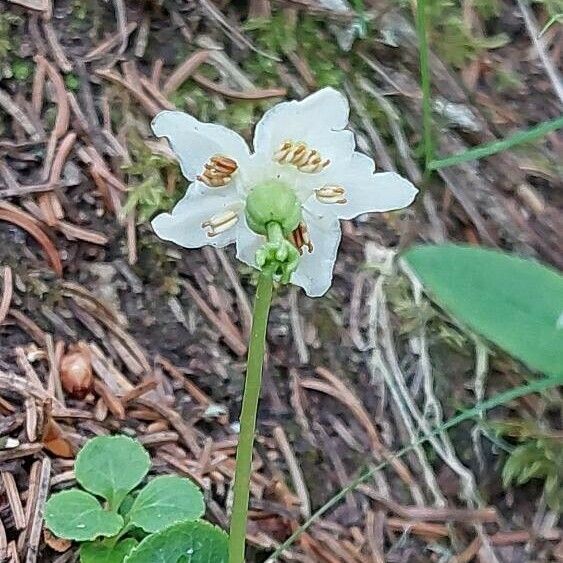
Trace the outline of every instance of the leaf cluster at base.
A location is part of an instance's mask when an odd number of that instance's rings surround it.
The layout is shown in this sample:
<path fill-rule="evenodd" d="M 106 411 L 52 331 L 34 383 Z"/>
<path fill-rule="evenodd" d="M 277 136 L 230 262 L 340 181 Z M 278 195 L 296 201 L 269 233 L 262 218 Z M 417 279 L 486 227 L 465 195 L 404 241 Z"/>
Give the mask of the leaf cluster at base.
<path fill-rule="evenodd" d="M 75 467 L 76 480 L 84 490 L 73 488 L 52 495 L 45 506 L 45 526 L 57 537 L 83 542 L 80 549 L 80 563 L 112 563 L 154 561 L 183 561 L 197 563 L 211 562 L 218 563 L 227 560 L 226 534 L 210 524 L 199 520 L 205 510 L 202 492 L 190 480 L 173 475 L 159 476 L 151 480 L 139 491 L 135 490 L 145 478 L 150 468 L 150 457 L 140 443 L 125 436 L 103 436 L 90 439 L 77 456 Z M 207 557 L 207 553 L 213 554 L 212 560 Z"/>

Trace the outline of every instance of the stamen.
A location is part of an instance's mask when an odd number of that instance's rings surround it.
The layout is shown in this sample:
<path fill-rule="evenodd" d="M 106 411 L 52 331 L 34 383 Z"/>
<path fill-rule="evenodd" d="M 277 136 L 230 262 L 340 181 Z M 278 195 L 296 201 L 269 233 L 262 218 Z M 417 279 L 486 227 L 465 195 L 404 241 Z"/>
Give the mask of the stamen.
<path fill-rule="evenodd" d="M 208 237 L 213 237 L 231 228 L 237 223 L 239 218 L 237 213 L 233 210 L 229 210 L 213 216 L 208 220 L 202 223 L 201 225 L 203 229 L 209 228 Z"/>
<path fill-rule="evenodd" d="M 318 151 L 313 149 L 308 148 L 306 144 L 301 142 L 285 141 L 274 154 L 273 160 L 281 164 L 290 164 L 298 168 L 301 172 L 310 173 L 316 173 L 321 171 L 331 163 L 329 159 L 323 160 Z"/>
<path fill-rule="evenodd" d="M 290 234 L 289 240 L 295 247 L 302 256 L 303 252 L 303 247 L 306 247 L 308 252 L 311 253 L 313 250 L 313 245 L 308 233 L 305 223 L 301 222 L 295 230 Z"/>
<path fill-rule="evenodd" d="M 238 165 L 236 161 L 228 157 L 220 155 L 216 155 L 210 158 L 209 162 L 205 164 L 203 173 L 196 178 L 210 187 L 222 187 L 228 184 L 232 179 L 232 177 L 238 168 Z"/>
<path fill-rule="evenodd" d="M 318 201 L 325 204 L 341 204 L 348 203 L 345 197 L 345 190 L 342 186 L 332 185 L 326 185 L 321 188 L 315 190 L 315 195 Z"/>

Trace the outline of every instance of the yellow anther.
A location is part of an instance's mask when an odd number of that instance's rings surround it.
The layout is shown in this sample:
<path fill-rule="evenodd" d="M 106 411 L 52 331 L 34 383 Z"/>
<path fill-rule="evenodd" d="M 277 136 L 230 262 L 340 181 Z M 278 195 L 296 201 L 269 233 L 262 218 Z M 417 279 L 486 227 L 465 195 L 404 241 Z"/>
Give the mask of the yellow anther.
<path fill-rule="evenodd" d="M 326 185 L 321 188 L 315 190 L 315 195 L 318 201 L 325 204 L 343 204 L 347 202 L 345 195 L 345 190 L 343 187 L 335 185 Z"/>
<path fill-rule="evenodd" d="M 327 159 L 324 161 L 318 151 L 313 149 L 308 148 L 306 144 L 301 142 L 285 141 L 275 153 L 273 159 L 280 164 L 289 164 L 294 166 L 302 172 L 309 173 L 317 173 L 324 169 L 331 161 Z"/>

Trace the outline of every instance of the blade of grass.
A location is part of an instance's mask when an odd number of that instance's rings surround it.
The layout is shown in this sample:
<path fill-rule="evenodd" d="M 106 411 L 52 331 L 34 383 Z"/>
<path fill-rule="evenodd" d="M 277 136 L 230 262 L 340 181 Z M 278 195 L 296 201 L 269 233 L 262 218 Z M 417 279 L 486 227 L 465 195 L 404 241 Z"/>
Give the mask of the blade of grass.
<path fill-rule="evenodd" d="M 454 427 L 462 422 L 478 416 L 491 409 L 523 396 L 563 385 L 563 377 L 551 377 L 536 380 L 501 393 L 449 419 L 429 433 L 419 438 L 395 453 L 393 457 L 361 474 L 342 489 L 320 508 L 307 520 L 282 544 L 267 559 L 266 563 L 274 563 L 277 557 L 293 544 L 298 537 L 305 531 L 319 518 L 349 493 L 380 470 L 387 466 L 392 459 L 401 457 L 416 447 L 424 443 L 431 437 Z"/>
<path fill-rule="evenodd" d="M 533 141 L 547 134 L 563 127 L 563 115 L 561 117 L 548 121 L 542 123 L 530 129 L 516 133 L 513 135 L 502 140 L 492 142 L 484 144 L 459 154 L 441 159 L 430 161 L 428 166 L 430 170 L 435 170 L 452 166 L 464 162 L 484 158 L 511 148 L 520 144 Z"/>
<path fill-rule="evenodd" d="M 417 4 L 416 25 L 419 44 L 420 75 L 423 100 L 422 99 L 423 142 L 425 161 L 425 178 L 430 172 L 429 164 L 434 158 L 434 147 L 432 131 L 431 90 L 431 81 L 429 65 L 429 53 L 427 29 L 428 25 L 427 7 L 426 0 L 418 0 Z"/>

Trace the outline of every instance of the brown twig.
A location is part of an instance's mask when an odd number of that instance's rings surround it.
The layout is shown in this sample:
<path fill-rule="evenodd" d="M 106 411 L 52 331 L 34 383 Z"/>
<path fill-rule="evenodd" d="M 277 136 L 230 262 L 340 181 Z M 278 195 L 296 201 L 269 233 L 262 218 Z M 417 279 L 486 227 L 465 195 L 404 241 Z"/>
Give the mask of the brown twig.
<path fill-rule="evenodd" d="M 11 511 L 14 519 L 14 523 L 17 530 L 23 529 L 26 525 L 25 513 L 13 474 L 3 470 L 2 475 L 2 479 L 6 496 L 7 496 Z"/>
<path fill-rule="evenodd" d="M 4 90 L 0 89 L 0 105 L 24 130 L 31 138 L 32 140 L 37 141 L 41 140 L 43 137 L 42 133 L 34 126 L 30 119 L 25 113 L 12 99 Z"/>
<path fill-rule="evenodd" d="M 108 53 L 122 41 L 123 36 L 122 32 L 118 32 L 110 36 L 88 52 L 83 58 L 83 62 L 90 62 L 102 57 Z M 136 29 L 138 24 L 135 22 L 129 22 L 125 28 L 125 32 L 127 37 Z"/>
<path fill-rule="evenodd" d="M 209 50 L 199 50 L 191 55 L 182 63 L 177 67 L 164 83 L 162 91 L 165 96 L 168 96 L 177 90 L 179 86 L 193 74 L 197 69 L 202 64 L 209 58 L 210 52 Z"/>
<path fill-rule="evenodd" d="M 12 270 L 9 266 L 5 266 L 3 270 L 3 288 L 2 297 L 0 301 L 0 326 L 4 321 L 10 308 L 13 293 Z"/>
<path fill-rule="evenodd" d="M 260 89 L 240 91 L 234 90 L 226 86 L 218 84 L 198 73 L 193 74 L 193 80 L 202 87 L 213 92 L 232 99 L 241 100 L 263 100 L 272 98 L 283 97 L 287 94 L 287 90 L 284 88 L 280 88 Z"/>
<path fill-rule="evenodd" d="M 41 533 L 43 526 L 43 515 L 49 487 L 51 472 L 51 462 L 48 457 L 44 457 L 41 461 L 35 462 L 40 465 L 37 474 L 37 483 L 34 489 L 35 491 L 33 498 L 28 498 L 28 503 L 32 503 L 33 511 L 28 520 L 27 528 L 30 530 L 27 542 L 27 550 L 26 563 L 35 563 L 37 559 L 39 545 L 41 538 Z"/>
<path fill-rule="evenodd" d="M 95 74 L 103 78 L 121 86 L 131 93 L 140 104 L 150 117 L 154 117 L 159 112 L 161 108 L 145 94 L 141 88 L 132 84 L 115 71 L 104 69 L 95 70 Z"/>
<path fill-rule="evenodd" d="M 38 242 L 45 252 L 51 263 L 53 269 L 58 276 L 62 276 L 62 264 L 57 251 L 53 243 L 45 233 L 38 225 L 32 217 L 18 208 L 4 202 L 0 202 L 0 220 L 12 223 L 20 227 L 26 231 Z"/>
<path fill-rule="evenodd" d="M 183 284 L 190 296 L 194 301 L 205 316 L 211 321 L 224 337 L 226 342 L 229 346 L 237 355 L 242 356 L 246 353 L 246 345 L 240 333 L 234 324 L 229 320 L 220 318 L 211 308 L 191 283 L 187 280 L 182 280 Z"/>

